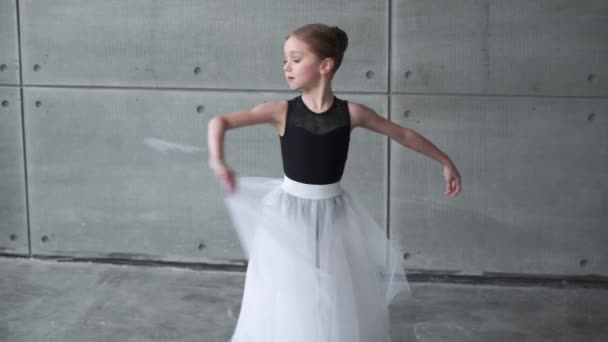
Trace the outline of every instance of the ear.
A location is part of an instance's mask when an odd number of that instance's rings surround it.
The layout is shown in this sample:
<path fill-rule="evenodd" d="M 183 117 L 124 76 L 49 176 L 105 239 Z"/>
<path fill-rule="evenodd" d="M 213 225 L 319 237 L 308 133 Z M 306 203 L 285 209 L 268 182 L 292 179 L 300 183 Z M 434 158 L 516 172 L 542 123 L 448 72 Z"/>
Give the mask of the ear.
<path fill-rule="evenodd" d="M 332 58 L 328 57 L 321 62 L 320 69 L 320 71 L 322 75 L 329 75 L 333 69 L 334 65 L 334 62 Z"/>

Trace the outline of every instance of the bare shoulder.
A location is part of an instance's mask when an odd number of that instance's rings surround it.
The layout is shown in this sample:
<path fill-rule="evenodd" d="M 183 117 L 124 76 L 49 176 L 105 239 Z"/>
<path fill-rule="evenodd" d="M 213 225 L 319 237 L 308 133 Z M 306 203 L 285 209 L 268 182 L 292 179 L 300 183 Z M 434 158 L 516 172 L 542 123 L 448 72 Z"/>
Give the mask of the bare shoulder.
<path fill-rule="evenodd" d="M 251 112 L 255 114 L 264 116 L 268 118 L 272 118 L 272 121 L 276 121 L 280 119 L 282 115 L 286 112 L 287 108 L 287 100 L 278 100 L 276 101 L 267 101 L 252 108 Z"/>
<path fill-rule="evenodd" d="M 267 118 L 266 122 L 271 124 L 277 131 L 279 135 L 283 135 L 285 124 L 285 120 L 288 107 L 288 100 L 278 100 L 276 101 L 267 101 L 253 108 L 252 111 L 253 112 L 265 113 L 263 115 Z"/>
<path fill-rule="evenodd" d="M 404 132 L 404 128 L 385 118 L 366 105 L 353 102 L 349 102 L 348 104 L 351 117 L 351 127 L 362 127 L 367 129 L 387 136 L 393 139 L 399 139 Z"/>
<path fill-rule="evenodd" d="M 270 123 L 276 126 L 276 124 L 282 120 L 283 112 L 285 112 L 287 107 L 287 101 L 268 101 L 255 106 L 251 109 L 228 113 L 220 116 L 221 120 L 226 123 L 228 129 L 264 123 Z"/>
<path fill-rule="evenodd" d="M 376 112 L 367 106 L 356 102 L 352 102 L 348 101 L 348 108 L 350 113 L 351 119 L 351 128 L 360 127 L 365 127 L 367 122 L 373 120 L 374 116 L 378 116 Z"/>

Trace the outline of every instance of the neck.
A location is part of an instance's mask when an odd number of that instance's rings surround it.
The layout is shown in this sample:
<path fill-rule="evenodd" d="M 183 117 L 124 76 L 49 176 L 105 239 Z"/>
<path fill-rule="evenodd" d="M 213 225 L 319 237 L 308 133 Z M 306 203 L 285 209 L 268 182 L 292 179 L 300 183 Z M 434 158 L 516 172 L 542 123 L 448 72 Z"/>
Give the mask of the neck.
<path fill-rule="evenodd" d="M 331 106 L 333 102 L 334 94 L 331 88 L 329 81 L 322 82 L 318 87 L 307 89 L 303 89 L 302 94 L 302 99 L 305 103 L 309 109 L 317 112 L 321 112 L 327 110 Z"/>

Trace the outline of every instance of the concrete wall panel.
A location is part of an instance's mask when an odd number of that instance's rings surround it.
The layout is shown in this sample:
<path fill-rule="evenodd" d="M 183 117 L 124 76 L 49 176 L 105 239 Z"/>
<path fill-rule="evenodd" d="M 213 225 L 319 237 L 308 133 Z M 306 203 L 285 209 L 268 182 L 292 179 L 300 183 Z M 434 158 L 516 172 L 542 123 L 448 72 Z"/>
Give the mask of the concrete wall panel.
<path fill-rule="evenodd" d="M 608 2 L 604 0 L 574 1 L 562 0 L 527 1 L 473 0 L 451 1 L 394 0 L 392 9 L 392 41 L 391 90 L 395 92 L 421 93 L 500 94 L 562 95 L 567 96 L 608 96 L 608 62 L 608 46 L 606 42 Z"/>
<path fill-rule="evenodd" d="M 18 42 L 16 0 L 0 0 L 0 84 L 14 85 L 19 84 L 19 67 Z"/>
<path fill-rule="evenodd" d="M 208 120 L 218 114 L 250 108 L 263 101 L 289 98 L 295 94 L 260 93 L 256 94 L 208 92 L 202 93 L 169 91 L 54 89 L 30 87 L 25 92 L 26 128 L 31 201 L 32 249 L 34 254 L 119 257 L 146 259 L 224 262 L 242 258 L 242 252 L 225 210 L 218 184 L 207 166 L 206 133 Z M 257 125 L 227 132 L 225 147 L 226 159 L 239 175 L 282 177 L 278 132 L 269 125 Z M 366 190 L 365 198 L 375 204 L 371 209 L 380 223 L 384 223 L 385 167 L 382 162 L 386 144 L 383 139 L 368 132 L 356 132 L 349 160 L 353 167 L 348 181 L 356 192 Z M 386 97 L 372 95 L 363 98 L 380 111 L 386 110 Z M 362 157 L 369 154 L 377 156 L 377 162 L 367 168 L 359 167 L 369 162 Z"/>
<path fill-rule="evenodd" d="M 22 136 L 21 103 L 19 89 L 12 87 L 0 87 L 0 253 L 28 254 L 28 241 L 26 211 L 25 178 Z"/>
<path fill-rule="evenodd" d="M 540 274 L 608 274 L 608 253 L 605 245 L 608 240 L 608 185 L 605 179 L 608 172 L 608 99 L 584 99 L 544 98 L 395 95 L 392 99 L 391 119 L 424 135 L 453 158 L 462 175 L 463 191 L 456 199 L 444 197 L 445 184 L 442 167 L 438 163 L 393 142 L 391 146 L 390 193 L 390 232 L 409 256 L 406 261 L 409 268 L 431 269 L 476 274 L 487 272 Z"/>
<path fill-rule="evenodd" d="M 347 51 L 343 67 L 335 80 L 336 89 L 364 91 L 386 91 L 388 28 L 386 24 L 388 10 L 386 0 L 329 2 L 316 0 L 305 2 L 293 0 L 279 2 L 271 0 L 241 1 L 143 1 L 110 2 L 71 0 L 61 0 L 50 2 L 27 0 L 21 2 L 23 49 L 24 83 L 38 84 L 170 87 L 187 87 L 253 89 L 285 89 L 287 85 L 284 79 L 282 68 L 284 38 L 289 31 L 309 22 L 322 22 L 343 27 L 352 37 L 351 46 Z"/>
<path fill-rule="evenodd" d="M 27 88 L 25 93 L 26 129 L 30 175 L 32 250 L 34 254 L 65 254 L 83 256 L 127 257 L 137 259 L 212 261 L 216 259 L 231 259 L 238 251 L 234 233 L 226 227 L 228 222 L 219 190 L 207 166 L 206 135 L 207 123 L 214 113 L 224 111 L 235 102 L 232 95 L 212 93 L 197 93 L 126 90 L 102 90 Z"/>

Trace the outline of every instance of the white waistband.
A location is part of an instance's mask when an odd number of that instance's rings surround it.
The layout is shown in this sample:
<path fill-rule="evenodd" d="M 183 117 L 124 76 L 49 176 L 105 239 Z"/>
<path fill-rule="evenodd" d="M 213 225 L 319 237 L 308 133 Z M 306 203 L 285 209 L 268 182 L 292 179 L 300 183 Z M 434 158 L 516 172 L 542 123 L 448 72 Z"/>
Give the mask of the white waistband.
<path fill-rule="evenodd" d="M 333 197 L 340 194 L 343 190 L 339 182 L 334 183 L 330 184 L 321 184 L 323 185 L 301 183 L 291 179 L 285 175 L 282 184 L 282 188 L 287 192 L 295 196 L 311 199 L 324 199 Z"/>

